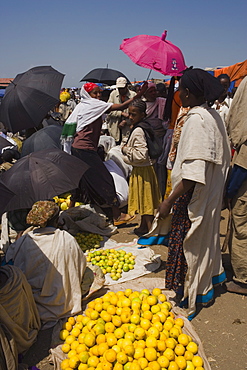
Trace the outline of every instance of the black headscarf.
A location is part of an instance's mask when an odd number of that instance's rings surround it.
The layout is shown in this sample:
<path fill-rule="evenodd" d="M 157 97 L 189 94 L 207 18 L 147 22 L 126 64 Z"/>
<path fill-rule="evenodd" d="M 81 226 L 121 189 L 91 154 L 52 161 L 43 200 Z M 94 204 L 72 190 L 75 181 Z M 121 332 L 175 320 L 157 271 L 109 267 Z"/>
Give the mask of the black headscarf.
<path fill-rule="evenodd" d="M 224 91 L 224 87 L 221 85 L 220 81 L 208 72 L 201 69 L 196 68 L 192 69 L 186 70 L 181 78 L 181 86 L 184 88 L 188 88 L 191 93 L 197 97 L 204 97 L 209 106 L 213 105 L 214 101 L 220 97 Z"/>

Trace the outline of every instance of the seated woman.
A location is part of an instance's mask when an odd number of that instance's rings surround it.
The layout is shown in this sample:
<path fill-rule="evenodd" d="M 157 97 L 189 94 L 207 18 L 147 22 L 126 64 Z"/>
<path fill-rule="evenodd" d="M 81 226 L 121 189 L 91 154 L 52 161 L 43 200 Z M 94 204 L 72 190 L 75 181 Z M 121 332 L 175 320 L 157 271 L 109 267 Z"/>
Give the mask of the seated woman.
<path fill-rule="evenodd" d="M 22 236 L 14 243 L 10 245 L 6 253 L 6 262 L 12 260 L 14 265 L 20 268 L 26 277 L 31 286 L 34 298 L 38 309 L 42 324 L 47 328 L 53 326 L 59 319 L 73 315 L 81 311 L 82 307 L 81 299 L 82 301 L 81 285 L 86 266 L 86 259 L 74 237 L 67 232 L 57 228 L 57 223 L 59 212 L 59 208 L 54 202 L 48 201 L 40 201 L 35 203 L 27 216 L 27 223 L 36 227 L 31 231 L 26 230 Z"/>

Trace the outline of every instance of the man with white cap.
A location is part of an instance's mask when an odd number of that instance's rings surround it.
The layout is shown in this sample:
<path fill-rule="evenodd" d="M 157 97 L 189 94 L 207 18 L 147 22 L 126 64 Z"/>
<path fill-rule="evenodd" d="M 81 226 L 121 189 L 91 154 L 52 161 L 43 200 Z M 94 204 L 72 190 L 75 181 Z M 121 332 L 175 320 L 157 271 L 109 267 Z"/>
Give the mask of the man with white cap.
<path fill-rule="evenodd" d="M 109 132 L 111 136 L 115 139 L 117 145 L 121 143 L 123 139 L 128 137 L 130 132 L 130 122 L 128 119 L 128 109 L 122 111 L 113 111 L 108 115 L 107 120 Z M 127 100 L 135 96 L 136 94 L 135 92 L 128 89 L 127 82 L 126 78 L 120 76 L 116 81 L 116 89 L 111 92 L 108 102 L 115 104 L 121 104 Z"/>

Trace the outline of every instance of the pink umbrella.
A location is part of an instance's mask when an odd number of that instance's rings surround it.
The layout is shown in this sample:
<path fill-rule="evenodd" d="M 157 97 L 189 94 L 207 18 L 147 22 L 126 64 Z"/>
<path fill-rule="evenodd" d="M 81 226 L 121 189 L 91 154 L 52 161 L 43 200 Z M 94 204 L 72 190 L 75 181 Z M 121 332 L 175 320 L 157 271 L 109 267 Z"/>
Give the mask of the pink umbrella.
<path fill-rule="evenodd" d="M 181 72 L 187 68 L 185 64 L 184 58 L 182 53 L 180 49 L 169 41 L 166 40 L 167 31 L 164 31 L 161 37 L 155 36 L 145 35 L 141 35 L 130 38 L 124 39 L 120 47 L 123 52 L 128 55 L 133 62 L 140 66 L 154 70 L 159 72 L 165 75 L 176 76 L 181 75 Z"/>

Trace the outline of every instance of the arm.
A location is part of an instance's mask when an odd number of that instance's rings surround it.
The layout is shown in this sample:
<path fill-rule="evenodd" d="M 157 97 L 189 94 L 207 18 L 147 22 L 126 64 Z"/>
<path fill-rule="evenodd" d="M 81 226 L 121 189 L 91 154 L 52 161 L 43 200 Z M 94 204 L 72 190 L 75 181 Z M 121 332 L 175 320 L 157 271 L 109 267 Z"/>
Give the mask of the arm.
<path fill-rule="evenodd" d="M 177 186 L 169 197 L 162 202 L 159 206 L 159 212 L 160 218 L 164 218 L 168 216 L 172 207 L 175 202 L 180 196 L 184 194 L 192 188 L 196 183 L 196 182 L 191 180 L 183 179 Z"/>
<path fill-rule="evenodd" d="M 141 90 L 132 98 L 121 104 L 113 104 L 108 111 L 108 113 L 115 110 L 119 110 L 121 111 L 127 108 L 132 101 L 136 99 L 140 99 L 146 91 L 148 87 L 148 84 L 146 80 L 142 86 Z"/>
<path fill-rule="evenodd" d="M 234 165 L 233 169 L 230 176 L 229 182 L 227 186 L 226 193 L 227 198 L 232 199 L 238 192 L 243 183 L 243 182 L 247 180 L 247 170 L 244 168 L 238 165 Z"/>

